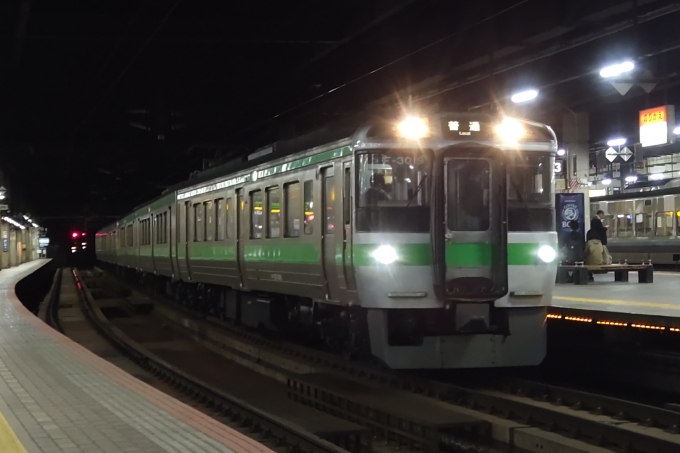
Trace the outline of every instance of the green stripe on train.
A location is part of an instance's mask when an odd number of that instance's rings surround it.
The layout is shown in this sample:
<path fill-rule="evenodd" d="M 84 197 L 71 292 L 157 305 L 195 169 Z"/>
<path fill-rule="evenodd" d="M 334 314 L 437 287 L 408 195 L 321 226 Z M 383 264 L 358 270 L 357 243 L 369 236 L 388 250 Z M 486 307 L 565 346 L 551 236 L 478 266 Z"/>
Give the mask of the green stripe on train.
<path fill-rule="evenodd" d="M 245 261 L 255 263 L 304 264 L 312 265 L 319 264 L 321 257 L 320 247 L 310 243 L 296 244 L 291 243 L 274 245 L 245 245 Z M 445 256 L 447 266 L 464 267 L 473 267 L 490 265 L 492 257 L 492 245 L 477 243 L 475 244 L 447 244 Z M 432 262 L 430 244 L 426 243 L 398 244 L 394 246 L 399 258 L 395 265 L 412 266 L 429 266 Z M 191 259 L 235 261 L 236 257 L 236 251 L 234 246 L 216 246 L 205 244 L 191 244 L 190 249 Z M 535 254 L 540 244 L 534 243 L 509 243 L 508 248 L 508 265 L 533 265 L 537 263 Z M 372 256 L 373 251 L 377 248 L 379 244 L 355 244 L 353 248 L 354 255 L 353 260 L 355 266 L 374 266 L 379 264 Z M 341 264 L 340 250 L 336 250 L 336 263 Z"/>
<path fill-rule="evenodd" d="M 447 244 L 445 255 L 446 265 L 456 267 L 473 267 L 490 265 L 492 257 L 492 248 L 491 244 L 474 243 L 470 244 Z M 400 244 L 394 245 L 398 258 L 397 264 L 408 266 L 423 266 L 432 264 L 431 249 L 430 243 L 421 243 L 417 244 Z M 508 265 L 536 265 L 536 254 L 539 244 L 533 243 L 508 243 Z M 375 244 L 354 244 L 354 265 L 359 266 L 372 266 L 379 264 L 372 256 L 373 251 L 379 246 Z"/>

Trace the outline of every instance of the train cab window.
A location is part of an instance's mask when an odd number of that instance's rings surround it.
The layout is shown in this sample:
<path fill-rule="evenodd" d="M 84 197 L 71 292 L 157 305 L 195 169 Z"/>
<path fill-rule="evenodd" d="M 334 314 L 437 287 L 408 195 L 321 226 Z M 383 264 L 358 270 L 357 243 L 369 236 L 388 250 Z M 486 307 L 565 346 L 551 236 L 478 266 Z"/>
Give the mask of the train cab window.
<path fill-rule="evenodd" d="M 225 221 L 227 212 L 225 206 L 225 199 L 217 199 L 216 202 L 216 232 L 217 230 L 216 238 L 219 242 L 225 239 L 225 235 L 226 223 Z"/>
<path fill-rule="evenodd" d="M 621 238 L 624 237 L 633 237 L 633 216 L 630 214 L 617 214 L 617 237 Z"/>
<path fill-rule="evenodd" d="M 261 239 L 263 236 L 264 219 L 263 210 L 263 196 L 262 191 L 258 190 L 258 191 L 251 192 L 251 239 Z"/>
<path fill-rule="evenodd" d="M 668 237 L 672 236 L 673 232 L 673 211 L 667 211 L 665 212 L 659 212 L 655 214 L 655 236 L 660 237 Z"/>
<path fill-rule="evenodd" d="M 355 190 L 356 206 L 356 226 L 359 231 L 378 232 L 428 232 L 430 215 L 429 202 L 429 178 L 431 166 L 431 152 L 405 149 L 382 149 L 358 154 L 355 176 L 356 180 Z"/>
<path fill-rule="evenodd" d="M 512 158 L 508 165 L 508 183 L 507 187 L 508 205 L 508 231 L 537 231 L 552 230 L 554 221 L 554 210 L 552 204 L 553 200 L 551 196 L 552 177 L 553 167 L 550 153 L 530 152 L 512 153 Z"/>
<path fill-rule="evenodd" d="M 233 198 L 227 198 L 224 210 L 225 212 L 226 236 L 226 238 L 232 238 L 234 235 L 236 212 L 232 199 Z"/>
<path fill-rule="evenodd" d="M 272 238 L 280 238 L 281 213 L 281 197 L 279 187 L 277 187 L 267 189 L 267 204 L 268 226 L 267 237 Z"/>
<path fill-rule="evenodd" d="M 447 226 L 450 231 L 488 231 L 490 224 L 490 217 L 491 213 L 489 197 L 490 169 L 489 161 L 484 159 L 457 159 L 448 161 L 447 166 L 446 208 L 447 216 Z"/>
<path fill-rule="evenodd" d="M 203 204 L 194 204 L 194 242 L 202 242 L 204 239 L 204 208 Z"/>
<path fill-rule="evenodd" d="M 205 241 L 213 241 L 215 234 L 214 206 L 213 201 L 208 201 L 204 203 L 205 209 Z"/>
<path fill-rule="evenodd" d="M 326 176 L 324 182 L 324 201 L 325 205 L 324 226 L 324 233 L 334 233 L 335 229 L 335 217 L 336 217 L 334 208 L 335 196 L 334 176 Z"/>
<path fill-rule="evenodd" d="M 654 220 L 653 215 L 646 213 L 640 213 L 635 215 L 635 236 L 640 237 L 647 237 L 653 235 Z"/>
<path fill-rule="evenodd" d="M 313 180 L 309 180 L 304 182 L 304 234 L 309 235 L 313 234 L 314 211 L 313 192 Z"/>
<path fill-rule="evenodd" d="M 302 204 L 300 190 L 300 182 L 294 182 L 284 185 L 285 212 L 286 216 L 285 227 L 285 237 L 300 237 Z"/>

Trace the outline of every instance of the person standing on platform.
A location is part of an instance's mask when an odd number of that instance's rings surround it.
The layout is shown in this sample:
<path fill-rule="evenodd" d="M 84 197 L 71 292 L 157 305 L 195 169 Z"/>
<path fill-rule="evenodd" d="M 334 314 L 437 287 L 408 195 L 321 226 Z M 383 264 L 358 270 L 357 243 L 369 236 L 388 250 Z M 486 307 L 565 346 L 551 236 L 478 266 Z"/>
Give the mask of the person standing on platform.
<path fill-rule="evenodd" d="M 607 232 L 608 226 L 605 226 L 602 221 L 604 218 L 604 213 L 602 210 L 598 210 L 596 215 L 591 221 L 591 230 L 594 230 L 600 240 L 601 244 L 605 246 L 607 245 Z"/>

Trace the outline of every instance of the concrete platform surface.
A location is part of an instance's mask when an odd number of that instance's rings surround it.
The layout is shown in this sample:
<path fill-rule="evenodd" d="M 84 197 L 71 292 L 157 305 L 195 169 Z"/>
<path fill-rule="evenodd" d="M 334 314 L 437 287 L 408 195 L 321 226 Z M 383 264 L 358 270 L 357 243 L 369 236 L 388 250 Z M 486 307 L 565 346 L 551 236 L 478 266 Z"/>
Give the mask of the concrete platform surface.
<path fill-rule="evenodd" d="M 37 260 L 0 272 L 0 452 L 5 453 L 79 453 L 98 453 L 227 452 L 272 453 L 270 449 L 142 382 L 50 328 L 25 308 L 14 294 L 15 283 L 49 261 Z"/>
<path fill-rule="evenodd" d="M 654 283 L 648 284 L 638 283 L 638 272 L 630 272 L 629 276 L 630 282 L 614 282 L 614 273 L 594 275 L 595 281 L 583 286 L 571 284 L 556 284 L 552 306 L 562 308 L 657 316 L 680 317 L 680 273 L 666 272 L 654 272 Z"/>

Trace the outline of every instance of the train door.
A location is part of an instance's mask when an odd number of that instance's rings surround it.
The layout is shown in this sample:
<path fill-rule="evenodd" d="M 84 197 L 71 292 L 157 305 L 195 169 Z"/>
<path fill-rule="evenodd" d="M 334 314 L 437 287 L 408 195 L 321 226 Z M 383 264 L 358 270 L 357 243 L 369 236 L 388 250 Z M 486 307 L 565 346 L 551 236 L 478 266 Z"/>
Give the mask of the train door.
<path fill-rule="evenodd" d="M 342 184 L 342 215 L 343 219 L 342 252 L 342 268 L 340 269 L 339 276 L 342 280 L 347 291 L 352 291 L 356 290 L 356 285 L 353 272 L 352 249 L 352 196 L 351 198 L 352 188 L 351 161 L 347 161 L 342 164 L 343 173 Z"/>
<path fill-rule="evenodd" d="M 178 227 L 177 229 L 177 212 L 172 210 L 172 206 L 169 206 L 167 214 L 168 216 L 168 221 L 164 222 L 164 228 L 168 228 L 165 234 L 168 241 L 168 251 L 170 260 L 171 274 L 173 278 L 177 278 L 179 275 L 177 264 L 176 244 Z M 171 227 L 175 224 L 175 228 Z"/>
<path fill-rule="evenodd" d="M 156 263 L 156 242 L 159 235 L 159 230 L 157 229 L 161 226 L 158 223 L 158 216 L 152 212 L 149 219 L 150 227 L 149 236 L 150 234 L 151 260 L 151 264 L 150 262 L 152 272 L 156 273 L 158 269 Z"/>
<path fill-rule="evenodd" d="M 236 228 L 236 252 L 237 268 L 239 275 L 241 288 L 246 286 L 244 257 L 245 241 L 248 230 L 247 222 L 248 216 L 247 206 L 244 197 L 244 188 L 236 189 L 236 220 L 235 224 Z"/>
<path fill-rule="evenodd" d="M 507 294 L 508 283 L 507 268 L 507 211 L 506 207 L 507 173 L 502 151 L 497 149 L 459 146 L 444 150 L 437 158 L 435 165 L 435 220 L 432 225 L 433 231 L 433 252 L 437 290 L 441 298 L 475 301 L 495 300 Z"/>
<path fill-rule="evenodd" d="M 342 235 L 342 216 L 337 207 L 340 197 L 336 197 L 336 185 L 333 165 L 321 169 L 321 173 L 322 229 L 322 267 L 327 286 L 327 299 L 337 301 L 341 301 L 341 291 L 340 280 L 337 275 L 342 273 L 342 268 L 337 264 L 342 262 L 340 258 Z"/>
<path fill-rule="evenodd" d="M 190 201 L 186 203 L 186 215 L 185 217 L 186 221 L 185 228 L 186 233 L 185 236 L 186 240 L 185 247 L 185 264 L 187 271 L 187 278 L 189 281 L 192 279 L 191 264 L 191 249 L 190 244 L 194 241 L 195 235 L 195 211 L 194 207 Z"/>

